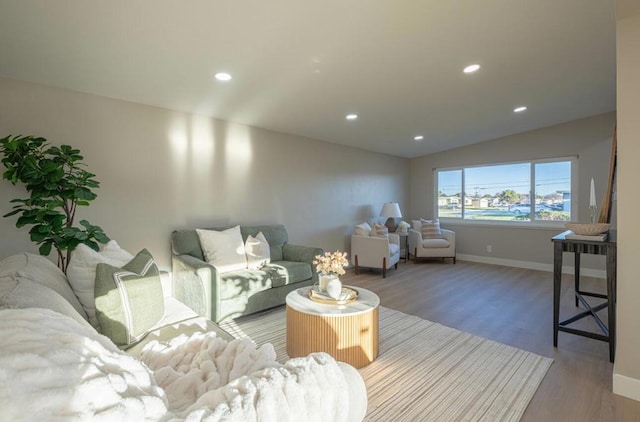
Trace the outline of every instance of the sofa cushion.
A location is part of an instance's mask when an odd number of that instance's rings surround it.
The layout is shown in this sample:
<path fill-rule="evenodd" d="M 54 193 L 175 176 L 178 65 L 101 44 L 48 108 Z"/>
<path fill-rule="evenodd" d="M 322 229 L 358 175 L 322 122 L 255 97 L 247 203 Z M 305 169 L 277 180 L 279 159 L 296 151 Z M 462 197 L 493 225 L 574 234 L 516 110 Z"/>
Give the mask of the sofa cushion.
<path fill-rule="evenodd" d="M 48 309 L 12 309 L 0 311 L 0 336 L 3 342 L 0 363 L 0 421 L 158 421 L 167 419 L 167 404 L 165 392 L 158 386 L 151 371 L 146 365 L 120 350 L 107 338 L 99 334 L 87 324 L 81 326 L 68 317 Z"/>
<path fill-rule="evenodd" d="M 262 270 L 251 270 L 245 269 L 237 271 L 219 274 L 219 283 L 218 287 L 219 293 L 219 299 L 230 299 L 245 295 L 248 297 L 258 292 L 272 288 L 272 281 L 267 273 Z"/>
<path fill-rule="evenodd" d="M 96 274 L 96 268 L 99 263 L 104 263 L 119 267 L 130 261 L 134 257 L 130 253 L 120 247 L 115 240 L 111 240 L 105 245 L 101 251 L 95 251 L 88 246 L 80 243 L 72 253 L 67 271 L 67 275 L 69 282 L 85 311 L 89 321 L 93 327 L 99 330 L 99 324 L 96 316 L 94 287 Z"/>
<path fill-rule="evenodd" d="M 29 280 L 49 288 L 57 293 L 65 299 L 77 312 L 82 318 L 87 319 L 87 315 L 80 302 L 74 293 L 64 273 L 52 262 L 45 257 L 29 253 L 21 253 L 6 258 L 0 261 L 0 283 L 4 277 L 17 277 Z"/>
<path fill-rule="evenodd" d="M 310 264 L 302 262 L 286 261 L 277 261 L 269 264 L 262 268 L 262 271 L 268 274 L 273 287 L 279 287 L 285 285 L 292 284 L 312 278 L 312 268 Z"/>
<path fill-rule="evenodd" d="M 270 246 L 263 233 L 259 232 L 255 237 L 251 235 L 248 236 L 245 242 L 245 250 L 247 261 L 247 269 L 259 269 L 270 262 Z"/>
<path fill-rule="evenodd" d="M 283 247 L 288 241 L 288 233 L 283 225 L 262 225 L 250 226 L 241 226 L 241 230 L 243 238 L 246 239 L 249 235 L 256 236 L 259 232 L 263 233 L 269 244 L 270 248 L 270 257 L 271 261 L 279 261 L 283 260 Z"/>
<path fill-rule="evenodd" d="M 423 239 L 422 244 L 423 248 L 448 248 L 450 245 L 449 241 L 443 238 L 439 238 L 434 239 Z"/>
<path fill-rule="evenodd" d="M 153 341 L 164 342 L 182 336 L 189 336 L 197 332 L 215 332 L 217 337 L 230 341 L 234 338 L 232 336 L 210 320 L 197 314 L 187 306 L 175 298 L 164 296 L 164 307 L 165 311 L 161 320 L 150 328 L 146 336 L 139 342 L 127 349 L 126 352 L 134 356 L 139 358 L 142 351 L 145 345 Z"/>
<path fill-rule="evenodd" d="M 158 269 L 150 253 L 146 250 L 142 250 L 128 263 L 121 268 L 103 263 L 98 264 L 96 270 L 95 297 L 96 315 L 100 325 L 100 332 L 108 337 L 118 346 L 128 346 L 138 341 L 164 316 L 164 303 L 161 283 Z"/>
<path fill-rule="evenodd" d="M 243 240 L 250 235 L 255 237 L 259 232 L 263 233 L 270 247 L 270 256 L 272 261 L 278 261 L 283 259 L 283 247 L 288 241 L 288 234 L 284 225 L 257 225 L 253 226 L 247 225 L 241 225 L 240 228 Z M 204 255 L 197 232 L 192 229 L 177 230 L 172 233 L 172 252 L 176 255 L 190 255 L 202 261 L 207 261 Z M 207 230 L 224 230 L 227 228 L 207 228 Z"/>
<path fill-rule="evenodd" d="M 364 222 L 359 224 L 354 227 L 354 233 L 355 235 L 368 236 L 370 235 L 372 229 L 370 225 L 366 222 Z"/>
<path fill-rule="evenodd" d="M 80 324 L 89 328 L 93 329 L 83 316 L 63 297 L 55 291 L 47 287 L 23 277 L 3 277 L 0 283 L 0 291 L 4 293 L 0 297 L 0 307 L 16 309 L 33 308 L 46 308 L 68 316 L 74 319 Z"/>
<path fill-rule="evenodd" d="M 171 243 L 172 249 L 172 253 L 176 255 L 189 255 L 206 262 L 200 243 L 198 235 L 195 230 L 177 230 L 172 233 L 172 239 Z"/>
<path fill-rule="evenodd" d="M 196 229 L 206 261 L 211 265 L 215 266 L 218 272 L 223 273 L 245 269 L 247 268 L 247 261 L 243 239 L 240 230 L 240 226 L 234 226 L 234 227 L 221 231 L 212 230 Z"/>
<path fill-rule="evenodd" d="M 376 222 L 373 227 L 371 231 L 370 236 L 385 238 L 388 238 L 388 228 L 382 224 L 378 222 Z"/>
<path fill-rule="evenodd" d="M 397 244 L 393 243 L 389 243 L 389 255 L 392 256 L 398 254 L 400 250 L 400 246 Z"/>

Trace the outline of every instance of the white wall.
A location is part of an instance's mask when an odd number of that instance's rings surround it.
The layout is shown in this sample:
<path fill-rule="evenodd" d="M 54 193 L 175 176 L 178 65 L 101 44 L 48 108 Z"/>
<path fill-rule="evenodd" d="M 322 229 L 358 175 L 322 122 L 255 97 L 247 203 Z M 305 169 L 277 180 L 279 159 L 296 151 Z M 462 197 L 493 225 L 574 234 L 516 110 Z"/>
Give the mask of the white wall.
<path fill-rule="evenodd" d="M 640 401 L 640 280 L 638 268 L 638 262 L 640 258 L 640 220 L 638 211 L 640 207 L 640 198 L 638 184 L 640 177 L 640 168 L 637 163 L 640 156 L 640 75 L 640 54 L 640 7 L 636 1 L 633 15 L 618 16 L 617 27 L 617 95 L 618 121 L 618 213 L 619 229 L 618 233 L 617 290 L 617 347 L 613 381 L 613 392 Z"/>
<path fill-rule="evenodd" d="M 87 208 L 82 209 L 79 217 L 101 226 L 110 237 L 132 252 L 148 247 L 162 268 L 170 268 L 170 234 L 173 229 L 243 223 L 282 223 L 287 227 L 291 243 L 319 246 L 327 250 L 348 250 L 348 238 L 354 224 L 377 216 L 384 202 L 397 201 L 404 210 L 408 180 L 407 159 L 395 157 L 226 122 L 204 117 L 7 79 L 0 77 L 0 135 L 17 134 L 44 136 L 53 144 L 69 144 L 81 150 L 90 171 L 96 174 L 101 183 L 97 199 Z M 15 228 L 15 217 L 0 219 L 0 258 L 22 250 L 38 251 L 28 238 L 28 230 Z M 0 213 L 5 214 L 11 209 L 10 199 L 26 196 L 26 191 L 0 179 Z"/>
<path fill-rule="evenodd" d="M 590 182 L 592 176 L 598 189 L 597 194 L 602 199 L 607 182 L 615 113 L 609 113 L 584 119 L 479 143 L 410 160 L 409 214 L 414 218 L 434 216 L 434 188 L 433 169 L 458 166 L 486 164 L 558 157 L 578 156 L 578 191 L 573 197 L 579 204 L 578 215 L 573 221 L 588 221 L 589 215 L 588 207 Z M 456 231 L 456 243 L 457 253 L 481 261 L 503 263 L 512 262 L 519 266 L 551 270 L 553 261 L 553 250 L 550 238 L 565 229 L 499 227 L 479 224 L 444 224 L 442 225 Z M 584 256 L 582 263 L 587 272 L 591 268 L 593 274 L 601 274 L 604 268 L 604 256 Z M 493 252 L 488 253 L 486 245 L 492 245 Z M 615 225 L 615 217 L 611 220 Z"/>

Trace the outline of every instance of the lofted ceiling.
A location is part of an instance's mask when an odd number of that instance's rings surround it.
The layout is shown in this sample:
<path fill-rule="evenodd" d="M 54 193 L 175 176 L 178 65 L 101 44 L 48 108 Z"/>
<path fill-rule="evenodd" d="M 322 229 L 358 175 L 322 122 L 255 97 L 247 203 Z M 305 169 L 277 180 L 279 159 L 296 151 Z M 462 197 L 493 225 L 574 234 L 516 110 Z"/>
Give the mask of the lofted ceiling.
<path fill-rule="evenodd" d="M 615 110 L 615 5 L 613 0 L 325 0 L 320 2 L 285 0 L 258 1 L 176 0 L 0 0 L 0 75 L 180 111 L 191 112 L 277 131 L 403 157 L 414 157 Z M 212 77 L 217 71 L 229 72 L 234 79 L 223 84 Z M 482 66 L 475 74 L 463 74 L 462 68 L 475 62 Z M 527 112 L 513 113 L 514 107 L 527 105 Z M 346 121 L 347 113 L 358 113 L 358 120 Z M 424 136 L 423 141 L 414 141 L 416 135 Z"/>

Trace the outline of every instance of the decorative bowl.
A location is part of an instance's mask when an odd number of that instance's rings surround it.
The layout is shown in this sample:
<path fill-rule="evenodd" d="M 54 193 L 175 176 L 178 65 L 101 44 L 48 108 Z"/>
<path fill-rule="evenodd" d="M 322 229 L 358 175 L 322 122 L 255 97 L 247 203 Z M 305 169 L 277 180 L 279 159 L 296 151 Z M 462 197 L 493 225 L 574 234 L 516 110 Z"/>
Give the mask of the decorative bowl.
<path fill-rule="evenodd" d="M 566 222 L 565 227 L 573 232 L 578 235 L 597 235 L 606 232 L 610 227 L 610 223 L 576 223 L 572 222 L 567 224 Z"/>

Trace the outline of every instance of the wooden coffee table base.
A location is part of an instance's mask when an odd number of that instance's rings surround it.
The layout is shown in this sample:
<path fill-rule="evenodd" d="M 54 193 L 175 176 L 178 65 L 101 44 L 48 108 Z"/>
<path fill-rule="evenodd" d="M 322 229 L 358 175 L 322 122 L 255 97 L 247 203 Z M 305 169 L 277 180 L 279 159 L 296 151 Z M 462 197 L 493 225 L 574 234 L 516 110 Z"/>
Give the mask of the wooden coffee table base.
<path fill-rule="evenodd" d="M 300 312 L 287 306 L 286 310 L 287 324 L 287 352 L 290 357 L 302 357 L 314 352 L 326 352 L 335 359 L 349 364 L 358 369 L 372 362 L 378 356 L 378 329 L 379 313 L 378 306 L 367 312 L 351 315 L 319 316 Z"/>

